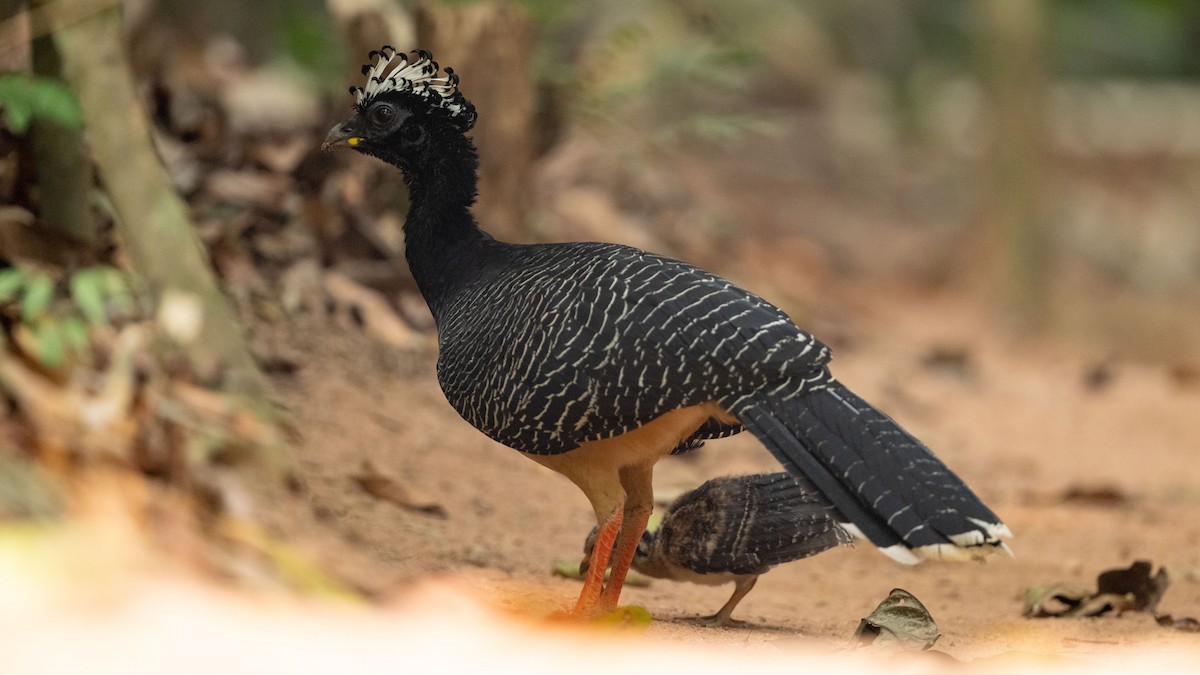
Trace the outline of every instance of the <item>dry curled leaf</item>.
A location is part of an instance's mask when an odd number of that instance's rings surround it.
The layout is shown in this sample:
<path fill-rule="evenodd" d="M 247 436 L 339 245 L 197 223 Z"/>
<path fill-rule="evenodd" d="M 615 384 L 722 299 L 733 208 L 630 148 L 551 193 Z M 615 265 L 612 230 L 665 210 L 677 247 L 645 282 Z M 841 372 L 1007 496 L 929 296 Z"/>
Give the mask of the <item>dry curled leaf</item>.
<path fill-rule="evenodd" d="M 1074 616 L 1101 616 L 1112 612 L 1119 616 L 1125 612 L 1138 610 L 1137 601 L 1133 595 L 1129 594 L 1105 593 L 1098 593 L 1087 598 L 1070 614 Z"/>
<path fill-rule="evenodd" d="M 289 178 L 275 174 L 249 170 L 218 169 L 211 172 L 207 177 L 204 184 L 204 193 L 214 201 L 248 207 L 256 207 L 269 210 L 277 209 L 291 188 Z"/>
<path fill-rule="evenodd" d="M 324 276 L 323 288 L 337 304 L 354 311 L 368 334 L 388 344 L 401 349 L 410 348 L 418 344 L 420 338 L 400 317 L 381 294 L 357 283 L 345 276 L 334 272 L 327 272 Z"/>
<path fill-rule="evenodd" d="M 1064 489 L 1060 496 L 1059 501 L 1066 503 L 1072 503 L 1099 506 L 1116 506 L 1124 504 L 1130 500 L 1129 496 L 1118 486 L 1106 485 L 1071 485 Z"/>
<path fill-rule="evenodd" d="M 932 371 L 963 379 L 972 379 L 976 377 L 976 368 L 969 348 L 964 345 L 952 344 L 934 346 L 922 359 L 922 365 Z"/>
<path fill-rule="evenodd" d="M 1097 579 L 1098 593 L 1107 594 L 1132 595 L 1134 600 L 1132 609 L 1156 613 L 1158 604 L 1170 583 L 1170 578 L 1165 568 L 1160 568 L 1156 574 L 1151 577 L 1152 563 L 1148 561 L 1137 561 L 1128 568 L 1108 570 L 1100 574 Z"/>
<path fill-rule="evenodd" d="M 1151 574 L 1153 566 L 1150 561 L 1136 561 L 1129 568 L 1106 570 L 1097 577 L 1097 591 L 1092 591 L 1062 584 L 1054 584 L 1030 588 L 1026 592 L 1024 615 L 1031 618 L 1054 617 L 1093 617 L 1112 613 L 1119 615 L 1127 611 L 1143 611 L 1156 614 L 1158 603 L 1171 582 L 1166 568 L 1160 568 L 1157 574 Z"/>
<path fill-rule="evenodd" d="M 372 496 L 405 509 L 420 512 L 440 518 L 447 518 L 447 512 L 443 506 L 430 498 L 419 494 L 415 490 L 405 487 L 394 479 L 379 472 L 370 461 L 365 461 L 359 474 L 353 476 L 354 481 L 366 492 Z"/>
<path fill-rule="evenodd" d="M 1033 587 L 1026 590 L 1024 616 L 1036 618 L 1045 617 L 1065 616 L 1082 605 L 1088 598 L 1094 595 L 1092 591 L 1079 587 L 1070 586 L 1063 584 L 1052 584 Z"/>
<path fill-rule="evenodd" d="M 911 651 L 925 651 L 932 647 L 940 636 L 940 632 L 932 617 L 920 601 L 906 590 L 897 588 L 892 590 L 888 597 L 882 601 L 868 617 L 862 619 L 854 636 L 860 643 L 878 646 L 892 646 Z"/>
<path fill-rule="evenodd" d="M 1192 617 L 1182 617 L 1176 620 L 1172 615 L 1166 614 L 1156 616 L 1156 622 L 1161 626 L 1172 628 L 1185 632 L 1196 633 L 1200 633 L 1200 621 Z"/>

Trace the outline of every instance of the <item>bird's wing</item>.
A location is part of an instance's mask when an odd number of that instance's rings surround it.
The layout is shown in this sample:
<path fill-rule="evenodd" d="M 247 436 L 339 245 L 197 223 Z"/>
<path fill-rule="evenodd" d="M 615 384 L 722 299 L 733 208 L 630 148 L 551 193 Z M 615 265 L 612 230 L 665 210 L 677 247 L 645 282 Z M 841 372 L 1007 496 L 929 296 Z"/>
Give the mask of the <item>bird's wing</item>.
<path fill-rule="evenodd" d="M 634 429 L 669 411 L 755 390 L 775 381 L 819 370 L 829 360 L 829 348 L 797 327 L 781 310 L 730 282 L 679 261 L 620 246 L 603 244 L 577 244 L 551 247 L 522 247 L 523 258 L 514 269 L 539 269 L 541 274 L 530 274 L 524 298 L 496 298 L 496 302 L 531 302 L 503 339 L 529 343 L 527 356 L 493 370 L 522 384 L 507 413 L 513 428 L 496 439 L 528 452 L 555 452 L 572 449 L 584 441 L 610 437 Z M 519 389 L 495 380 L 492 392 Z M 733 430 L 727 425 L 707 430 L 719 435 Z M 514 284 L 505 284 L 511 295 Z"/>
<path fill-rule="evenodd" d="M 704 446 L 706 440 L 710 440 L 728 437 L 742 432 L 745 428 L 740 424 L 729 424 L 714 418 L 710 418 L 691 436 L 683 441 L 672 451 L 672 455 L 684 454 Z"/>
<path fill-rule="evenodd" d="M 838 525 L 836 511 L 811 483 L 785 472 L 715 479 L 678 499 L 669 509 L 657 534 L 664 555 L 674 563 L 701 574 L 720 573 L 757 574 L 779 564 L 807 557 L 850 541 L 850 536 Z"/>

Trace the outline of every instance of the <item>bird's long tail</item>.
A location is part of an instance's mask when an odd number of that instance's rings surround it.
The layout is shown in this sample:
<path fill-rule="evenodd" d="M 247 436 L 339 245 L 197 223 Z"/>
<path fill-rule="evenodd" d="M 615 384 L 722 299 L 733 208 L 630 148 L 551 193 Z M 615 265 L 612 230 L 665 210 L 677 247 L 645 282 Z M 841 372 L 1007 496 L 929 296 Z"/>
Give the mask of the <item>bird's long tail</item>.
<path fill-rule="evenodd" d="M 826 374 L 815 383 L 809 381 L 802 394 L 789 396 L 787 387 L 773 393 L 744 397 L 726 405 L 791 473 L 804 475 L 819 488 L 845 518 L 843 526 L 857 538 L 866 539 L 897 561 L 912 565 L 923 559 L 960 560 L 978 558 L 999 548 L 1008 550 L 1003 540 L 1011 536 L 1009 529 L 975 494 L 922 443 L 888 417 Z"/>

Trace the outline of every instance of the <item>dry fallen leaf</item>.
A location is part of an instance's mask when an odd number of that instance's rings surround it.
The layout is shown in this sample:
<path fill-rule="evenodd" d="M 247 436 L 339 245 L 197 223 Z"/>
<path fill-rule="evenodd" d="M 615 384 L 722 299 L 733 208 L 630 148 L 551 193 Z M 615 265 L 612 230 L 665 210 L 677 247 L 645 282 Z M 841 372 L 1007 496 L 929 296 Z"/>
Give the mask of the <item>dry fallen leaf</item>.
<path fill-rule="evenodd" d="M 337 304 L 355 311 L 360 318 L 366 332 L 370 335 L 388 344 L 401 349 L 414 347 L 420 340 L 419 335 L 402 320 L 382 295 L 357 283 L 345 276 L 334 272 L 325 272 L 323 288 Z"/>
<path fill-rule="evenodd" d="M 1200 365 L 1189 363 L 1178 363 L 1169 367 L 1168 372 L 1170 378 L 1172 382 L 1177 388 L 1184 389 L 1188 389 L 1196 387 L 1200 382 Z"/>
<path fill-rule="evenodd" d="M 1051 584 L 1027 589 L 1025 601 L 1024 616 L 1037 618 L 1046 617 L 1065 616 L 1083 604 L 1085 600 L 1095 594 L 1087 589 L 1061 584 Z"/>
<path fill-rule="evenodd" d="M 1086 390 L 1093 392 L 1099 392 L 1111 386 L 1116 376 L 1116 372 L 1112 363 L 1108 362 L 1100 362 L 1088 368 L 1083 375 L 1083 383 Z"/>
<path fill-rule="evenodd" d="M 1060 497 L 1060 502 L 1102 506 L 1111 506 L 1124 504 L 1130 500 L 1129 496 L 1120 488 L 1114 485 L 1101 484 L 1103 485 L 1071 485 L 1064 489 Z"/>
<path fill-rule="evenodd" d="M 1182 617 L 1178 619 L 1173 618 L 1172 615 L 1166 614 L 1156 616 L 1156 622 L 1161 626 L 1172 628 L 1185 632 L 1200 633 L 1200 621 L 1192 617 Z"/>
<path fill-rule="evenodd" d="M 940 636 L 940 632 L 932 617 L 920 601 L 906 590 L 897 588 L 892 590 L 888 597 L 878 605 L 868 617 L 862 619 L 854 636 L 860 643 L 878 646 L 891 646 L 910 651 L 925 651 L 932 647 Z"/>
<path fill-rule="evenodd" d="M 1136 561 L 1129 568 L 1108 570 L 1100 574 L 1097 580 L 1098 594 L 1131 594 L 1134 598 L 1134 609 L 1153 613 L 1157 613 L 1157 605 L 1170 583 L 1170 578 L 1165 568 L 1160 568 L 1157 574 L 1151 576 L 1152 563 L 1148 561 Z"/>
<path fill-rule="evenodd" d="M 934 346 L 922 359 L 922 365 L 929 370 L 943 374 L 963 379 L 974 379 L 977 374 L 975 365 L 969 347 L 959 344 L 945 344 Z"/>
<path fill-rule="evenodd" d="M 269 210 L 277 209 L 292 187 L 288 177 L 259 171 L 221 169 L 210 172 L 204 183 L 205 194 L 215 201 L 243 206 L 252 206 Z"/>
<path fill-rule="evenodd" d="M 1135 611 L 1139 609 L 1137 601 L 1132 594 L 1099 593 L 1085 599 L 1071 615 L 1076 616 L 1101 616 L 1112 612 L 1119 616 L 1126 611 Z"/>
<path fill-rule="evenodd" d="M 405 509 L 428 514 L 440 518 L 447 518 L 447 513 L 443 506 L 430 498 L 402 485 L 392 478 L 379 472 L 370 461 L 364 461 L 360 474 L 353 476 L 354 481 L 367 493 L 377 498 Z"/>
<path fill-rule="evenodd" d="M 1152 575 L 1153 564 L 1148 561 L 1136 561 L 1128 568 L 1107 570 L 1098 575 L 1096 592 L 1061 584 L 1033 587 L 1026 591 L 1024 615 L 1031 618 L 1054 617 L 1093 617 L 1113 613 L 1119 615 L 1127 611 L 1144 611 L 1153 614 L 1160 625 L 1191 631 L 1200 629 L 1195 619 L 1188 618 L 1174 619 L 1168 615 L 1157 615 L 1157 606 L 1170 583 L 1170 576 L 1164 567 Z"/>

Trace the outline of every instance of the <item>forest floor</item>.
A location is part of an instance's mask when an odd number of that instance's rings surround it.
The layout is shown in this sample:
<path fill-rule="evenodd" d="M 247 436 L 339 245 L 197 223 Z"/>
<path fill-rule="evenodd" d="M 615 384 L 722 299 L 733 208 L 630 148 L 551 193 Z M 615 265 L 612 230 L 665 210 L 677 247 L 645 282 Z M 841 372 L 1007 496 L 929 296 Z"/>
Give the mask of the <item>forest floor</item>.
<path fill-rule="evenodd" d="M 1075 343 L 1020 337 L 965 294 L 922 292 L 840 284 L 810 316 L 817 331 L 834 345 L 836 376 L 926 441 L 1012 527 L 1014 559 L 996 555 L 986 564 L 899 565 L 865 545 L 834 550 L 768 572 L 734 614 L 747 626 L 709 629 L 688 620 L 718 609 L 732 589 L 656 581 L 645 587 L 627 587 L 621 601 L 646 608 L 655 620 L 643 629 L 585 635 L 538 621 L 571 605 L 580 583 L 551 575 L 557 560 L 577 560 L 594 517 L 581 493 L 566 480 L 486 438 L 456 415 L 438 389 L 435 375 L 436 339 L 429 331 L 413 349 L 397 350 L 316 311 L 253 325 L 254 338 L 300 358 L 299 369 L 274 381 L 298 423 L 292 486 L 263 480 L 246 495 L 269 534 L 370 603 L 330 602 L 220 581 L 132 555 L 137 539 L 106 524 L 95 546 L 53 548 L 54 564 L 16 574 L 0 553 L 0 635 L 2 672 L 72 672 L 81 661 L 128 672 L 209 672 L 220 667 L 317 672 L 402 659 L 451 669 L 523 666 L 528 672 L 610 672 L 616 663 L 673 669 L 689 657 L 693 672 L 719 672 L 733 663 L 775 666 L 802 656 L 810 667 L 869 672 L 880 665 L 847 648 L 860 621 L 896 587 L 921 599 L 942 632 L 934 650 L 980 670 L 1038 665 L 1108 672 L 1157 663 L 1158 673 L 1193 666 L 1200 651 L 1197 634 L 1161 626 L 1145 611 L 1088 618 L 1029 619 L 1021 615 L 1026 588 L 1060 582 L 1092 589 L 1098 573 L 1145 559 L 1168 570 L 1172 581 L 1157 610 L 1175 617 L 1200 616 L 1200 385 L 1188 369 L 1105 357 Z M 743 434 L 661 462 L 654 478 L 659 496 L 669 497 L 717 476 L 778 469 L 754 438 Z M 403 509 L 362 489 L 362 475 L 387 476 L 425 511 Z M 65 570 L 70 582 L 37 590 L 51 569 Z M 925 672 L 943 662 L 919 661 L 911 669 Z M 541 653 L 534 666 L 520 649 Z"/>
<path fill-rule="evenodd" d="M 363 664 L 429 665 L 556 673 L 614 672 L 619 664 L 678 669 L 688 655 L 693 674 L 789 663 L 838 672 L 879 669 L 844 651 L 859 624 L 894 587 L 919 597 L 942 632 L 934 648 L 958 662 L 997 664 L 1029 654 L 1095 672 L 1146 665 L 1146 653 L 1170 660 L 1157 672 L 1200 661 L 1200 635 L 1162 626 L 1145 611 L 1078 619 L 1029 619 L 1021 615 L 1026 589 L 1060 582 L 1092 589 L 1099 573 L 1144 559 L 1168 570 L 1172 581 L 1157 610 L 1176 617 L 1200 617 L 1200 372 L 1186 365 L 1122 358 L 1073 338 L 1030 337 L 1003 323 L 974 292 L 916 290 L 919 286 L 834 272 L 822 250 L 840 247 L 874 259 L 918 259 L 930 235 L 902 240 L 878 236 L 881 229 L 842 228 L 819 244 L 787 233 L 798 214 L 812 215 L 778 165 L 794 145 L 777 141 L 774 158 L 744 153 L 764 168 L 756 175 L 733 163 L 690 186 L 691 195 L 740 194 L 735 178 L 758 185 L 729 210 L 751 232 L 732 250 L 691 248 L 689 258 L 780 304 L 834 350 L 834 375 L 925 441 L 1012 528 L 1014 558 L 996 556 L 985 564 L 899 565 L 865 545 L 834 550 L 768 572 L 733 614 L 747 626 L 709 629 L 688 619 L 717 611 L 733 589 L 656 581 L 645 587 L 627 587 L 621 601 L 645 607 L 655 619 L 647 628 L 622 630 L 627 648 L 585 645 L 577 631 L 553 632 L 557 650 L 547 648 L 545 616 L 571 606 L 580 583 L 551 574 L 556 561 L 579 559 L 594 518 L 584 496 L 564 478 L 487 439 L 458 416 L 444 399 L 435 378 L 436 336 L 427 330 L 409 350 L 376 341 L 351 324 L 312 310 L 251 322 L 253 339 L 293 361 L 296 370 L 273 381 L 297 423 L 291 487 L 270 480 L 251 486 L 246 498 L 270 535 L 370 603 L 321 600 L 221 581 L 136 551 L 140 538 L 114 526 L 101 526 L 95 546 L 50 542 L 53 564 L 16 571 L 0 546 L 0 672 L 76 672 L 83 662 L 94 672 L 276 672 L 361 672 Z M 779 470 L 767 452 L 746 433 L 661 462 L 654 478 L 660 498 L 678 494 L 716 476 Z M 363 489 L 362 477 L 388 477 L 425 510 L 404 509 Z M 889 278 L 937 277 L 947 270 L 891 269 Z M 644 640 L 675 661 L 650 663 Z M 40 587 L 55 569 L 71 583 Z M 640 244 L 628 228 L 609 236 Z M 701 233 L 669 233 L 655 244 Z"/>
<path fill-rule="evenodd" d="M 1011 337 L 965 298 L 873 290 L 869 295 L 845 288 L 850 310 L 839 316 L 834 371 L 846 384 L 893 415 L 927 443 L 1012 527 L 1014 558 L 994 557 L 987 564 L 898 565 L 865 545 L 832 551 L 776 569 L 764 576 L 734 614 L 749 626 L 720 629 L 698 627 L 687 618 L 713 613 L 732 589 L 656 581 L 646 588 L 627 588 L 622 602 L 645 606 L 655 618 L 646 635 L 674 642 L 748 646 L 794 642 L 832 648 L 846 644 L 858 624 L 893 587 L 905 588 L 924 602 L 943 633 L 936 648 L 965 661 L 1020 651 L 1086 657 L 1127 645 L 1196 649 L 1198 636 L 1162 627 L 1146 612 L 1078 619 L 1023 619 L 1024 590 L 1056 582 L 1093 588 L 1097 573 L 1144 559 L 1168 568 L 1173 580 L 1158 610 L 1178 617 L 1200 615 L 1200 431 L 1200 385 L 1162 366 L 1089 359 L 1073 346 Z M 402 354 L 332 329 L 314 317 L 308 326 L 289 325 L 280 338 L 308 356 L 304 369 L 279 383 L 300 422 L 303 439 L 295 453 L 303 496 L 268 493 L 270 526 L 361 591 L 383 598 L 428 578 L 452 579 L 489 603 L 532 617 L 567 608 L 580 583 L 551 576 L 557 560 L 578 558 L 593 517 L 586 501 L 570 482 L 488 439 L 457 417 L 437 388 L 433 346 Z M 677 494 L 715 476 L 777 470 L 772 458 L 746 433 L 661 463 L 654 479 L 659 494 Z M 355 481 L 365 462 L 443 508 L 445 517 L 405 510 L 366 494 Z"/>

